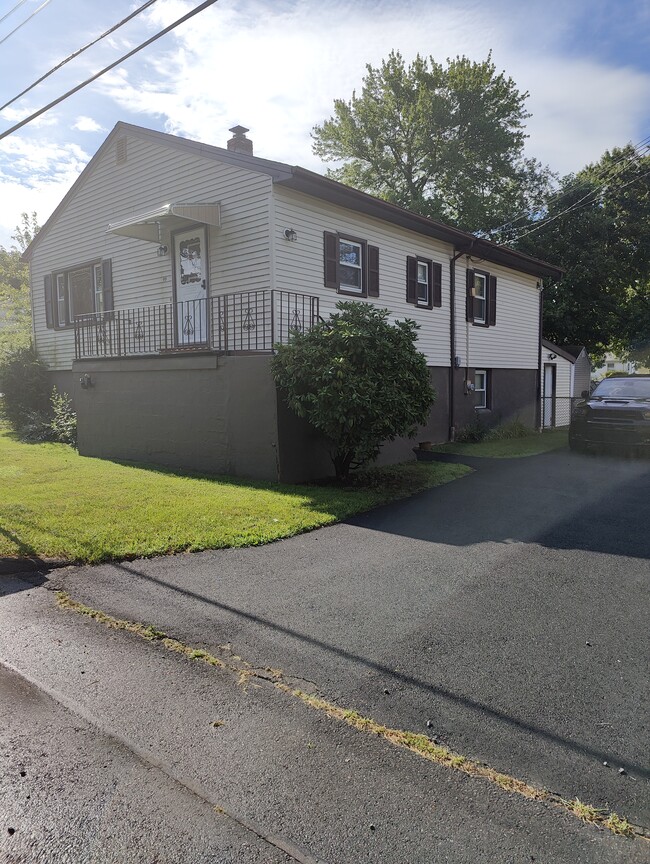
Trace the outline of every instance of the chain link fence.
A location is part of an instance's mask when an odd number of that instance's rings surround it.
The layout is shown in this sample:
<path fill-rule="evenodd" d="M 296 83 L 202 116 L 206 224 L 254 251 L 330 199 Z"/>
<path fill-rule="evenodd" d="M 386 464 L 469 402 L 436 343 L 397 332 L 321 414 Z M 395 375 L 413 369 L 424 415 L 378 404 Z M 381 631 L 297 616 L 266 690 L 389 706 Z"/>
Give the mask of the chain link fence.
<path fill-rule="evenodd" d="M 582 401 L 582 397 L 555 397 L 542 397 L 542 426 L 544 429 L 559 428 L 568 428 L 575 406 Z"/>

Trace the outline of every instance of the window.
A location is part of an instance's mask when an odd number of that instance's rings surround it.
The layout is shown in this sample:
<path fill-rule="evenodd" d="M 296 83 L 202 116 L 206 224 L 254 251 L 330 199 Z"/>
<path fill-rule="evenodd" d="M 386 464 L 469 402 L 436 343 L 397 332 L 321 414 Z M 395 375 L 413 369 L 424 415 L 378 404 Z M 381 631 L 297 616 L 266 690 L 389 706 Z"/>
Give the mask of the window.
<path fill-rule="evenodd" d="M 363 255 L 363 249 L 362 244 L 340 238 L 339 241 L 339 288 L 348 292 L 357 293 L 361 294 L 363 290 L 363 269 L 362 265 Z"/>
<path fill-rule="evenodd" d="M 406 278 L 406 301 L 415 305 L 426 308 L 440 307 L 442 305 L 441 298 L 442 264 L 420 257 L 410 256 L 407 259 Z"/>
<path fill-rule="evenodd" d="M 480 409 L 488 408 L 488 372 L 485 370 L 475 370 L 474 380 L 475 408 Z"/>
<path fill-rule="evenodd" d="M 342 294 L 373 297 L 379 297 L 379 251 L 377 247 L 369 245 L 366 240 L 331 232 L 324 232 L 324 284 Z"/>
<path fill-rule="evenodd" d="M 429 300 L 429 287 L 430 283 L 429 278 L 429 263 L 425 261 L 417 261 L 417 300 L 418 304 L 428 305 Z"/>
<path fill-rule="evenodd" d="M 113 309 L 111 269 L 111 261 L 108 259 L 101 262 L 87 264 L 56 272 L 45 277 L 44 283 L 47 327 L 59 329 L 71 326 L 76 316 L 80 315 L 105 312 Z"/>
<path fill-rule="evenodd" d="M 474 272 L 474 282 L 472 292 L 474 299 L 473 309 L 474 313 L 473 318 L 475 324 L 484 324 L 486 320 L 487 294 L 487 279 L 485 274 Z"/>
<path fill-rule="evenodd" d="M 494 326 L 496 322 L 497 278 L 486 271 L 467 269 L 467 284 L 466 320 L 476 325 L 485 327 Z"/>

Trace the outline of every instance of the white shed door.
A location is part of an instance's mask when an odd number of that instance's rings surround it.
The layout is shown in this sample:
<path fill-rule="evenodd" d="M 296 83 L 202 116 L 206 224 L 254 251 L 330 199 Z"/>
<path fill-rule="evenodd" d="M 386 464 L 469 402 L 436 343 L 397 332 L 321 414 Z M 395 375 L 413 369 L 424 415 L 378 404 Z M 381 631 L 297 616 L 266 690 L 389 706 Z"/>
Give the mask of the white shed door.
<path fill-rule="evenodd" d="M 544 368 L 543 415 L 543 427 L 548 428 L 553 427 L 555 422 L 555 390 L 556 378 L 555 365 L 545 363 Z"/>
<path fill-rule="evenodd" d="M 176 324 L 176 341 L 179 346 L 189 347 L 207 344 L 208 324 L 208 296 L 206 232 L 205 227 L 198 227 L 191 230 L 174 234 L 174 257 Z"/>

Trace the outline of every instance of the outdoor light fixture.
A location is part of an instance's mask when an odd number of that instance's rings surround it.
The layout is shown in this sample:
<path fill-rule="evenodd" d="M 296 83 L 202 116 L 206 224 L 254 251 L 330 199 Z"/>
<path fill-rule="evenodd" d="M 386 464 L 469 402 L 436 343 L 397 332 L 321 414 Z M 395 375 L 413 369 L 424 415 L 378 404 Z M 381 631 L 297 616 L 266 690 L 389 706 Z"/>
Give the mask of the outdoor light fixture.
<path fill-rule="evenodd" d="M 79 379 L 79 383 L 82 389 L 88 389 L 93 386 L 91 377 L 88 373 L 84 373 Z"/>
<path fill-rule="evenodd" d="M 157 248 L 156 253 L 158 257 L 162 257 L 166 256 L 168 252 L 168 248 L 166 244 L 162 244 Z"/>
<path fill-rule="evenodd" d="M 549 360 L 553 360 L 556 359 L 557 355 L 554 353 L 549 353 L 548 358 Z"/>
<path fill-rule="evenodd" d="M 295 242 L 297 239 L 297 232 L 292 228 L 285 228 L 283 234 L 285 239 L 291 242 Z"/>

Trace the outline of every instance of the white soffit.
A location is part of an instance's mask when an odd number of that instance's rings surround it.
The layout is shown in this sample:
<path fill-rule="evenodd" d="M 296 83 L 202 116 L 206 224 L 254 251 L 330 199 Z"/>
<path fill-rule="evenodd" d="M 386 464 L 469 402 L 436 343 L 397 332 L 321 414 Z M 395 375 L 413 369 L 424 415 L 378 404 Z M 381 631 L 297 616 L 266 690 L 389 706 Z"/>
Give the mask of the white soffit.
<path fill-rule="evenodd" d="M 107 232 L 128 237 L 161 244 L 161 230 L 171 231 L 184 228 L 191 223 L 201 223 L 220 227 L 220 203 L 170 203 L 154 210 L 123 220 L 108 225 Z"/>

